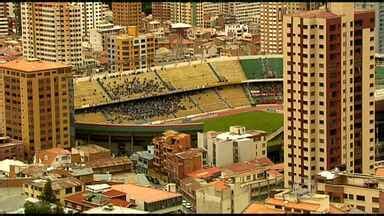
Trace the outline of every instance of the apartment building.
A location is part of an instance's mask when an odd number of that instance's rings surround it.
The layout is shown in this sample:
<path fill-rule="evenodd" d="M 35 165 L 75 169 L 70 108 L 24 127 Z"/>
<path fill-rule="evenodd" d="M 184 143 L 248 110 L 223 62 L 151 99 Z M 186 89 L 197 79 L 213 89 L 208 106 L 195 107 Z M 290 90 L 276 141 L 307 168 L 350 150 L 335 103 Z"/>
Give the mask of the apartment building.
<path fill-rule="evenodd" d="M 154 154 L 153 167 L 157 173 L 161 173 L 167 176 L 171 169 L 172 169 L 170 161 L 170 159 L 174 154 L 185 151 L 191 148 L 191 138 L 189 134 L 180 133 L 178 132 L 169 130 L 163 133 L 163 136 L 155 137 L 152 142 L 154 146 Z"/>
<path fill-rule="evenodd" d="M 383 198 L 384 194 L 384 178 L 381 176 L 350 174 L 338 171 L 322 171 L 316 177 L 316 189 L 317 193 L 329 195 L 330 201 L 335 205 L 346 205 L 351 208 L 355 208 L 367 213 L 384 213 L 384 202 Z"/>
<path fill-rule="evenodd" d="M 366 11 L 355 11 L 352 3 L 329 3 L 328 8 L 284 16 L 283 24 L 284 88 L 284 149 L 285 175 L 285 187 L 299 185 L 304 188 L 313 188 L 313 181 L 317 173 L 339 167 L 353 173 L 374 173 L 375 139 L 375 112 L 374 89 L 375 82 L 374 33 L 375 21 L 374 12 Z"/>
<path fill-rule="evenodd" d="M 243 24 L 247 24 L 255 22 L 258 23 L 260 20 L 260 7 L 262 3 L 260 2 L 227 2 L 225 7 L 227 7 L 227 9 L 223 11 L 228 14 L 232 14 L 234 15 L 236 19 L 236 23 Z"/>
<path fill-rule="evenodd" d="M 0 125 L 7 136 L 13 139 L 22 140 L 24 147 L 24 153 L 25 159 L 31 159 L 37 151 L 54 147 L 70 147 L 73 101 L 73 89 L 71 67 L 58 63 L 22 59 L 8 62 L 0 65 Z"/>
<path fill-rule="evenodd" d="M 160 22 L 164 22 L 170 20 L 171 20 L 171 4 L 168 2 L 162 2 L 158 1 L 160 2 L 152 2 L 152 13 L 153 19 L 158 21 Z"/>
<path fill-rule="evenodd" d="M 283 2 L 264 2 L 260 3 L 259 16 L 260 29 L 261 39 L 261 52 L 265 54 L 281 54 L 283 51 L 282 35 L 283 27 L 282 28 L 283 16 L 286 14 L 292 14 L 297 13 L 303 11 L 316 9 L 322 5 L 315 2 L 309 3 L 299 2 L 293 3 Z"/>
<path fill-rule="evenodd" d="M 112 2 L 113 22 L 115 25 L 126 26 L 137 26 L 139 29 L 141 25 L 142 13 L 142 3 L 140 2 Z"/>
<path fill-rule="evenodd" d="M 110 36 L 109 40 L 108 51 L 108 61 L 111 67 L 111 71 L 120 71 L 133 70 L 153 67 L 155 64 L 155 52 L 158 47 L 158 39 L 152 33 L 144 34 L 138 34 L 137 30 L 130 32 L 130 26 L 127 34 L 114 35 Z"/>
<path fill-rule="evenodd" d="M 77 3 L 41 2 L 23 2 L 21 6 L 22 32 L 23 54 L 24 58 L 36 58 L 47 61 L 56 62 L 60 62 L 77 67 L 82 66 L 83 62 L 82 50 L 83 28 L 82 21 L 84 17 L 82 6 Z"/>
<path fill-rule="evenodd" d="M 383 54 L 384 52 L 384 3 L 382 2 L 355 2 L 355 7 L 358 8 L 367 9 L 371 9 L 375 11 L 375 49 L 376 53 Z"/>
<path fill-rule="evenodd" d="M 102 52 L 108 49 L 108 44 L 110 36 L 115 35 L 117 35 L 126 31 L 126 27 L 113 25 L 112 23 L 104 23 L 100 24 L 98 29 L 91 29 L 89 35 L 89 40 L 92 50 L 99 52 Z"/>
<path fill-rule="evenodd" d="M 267 149 L 265 139 L 265 132 L 259 131 L 245 130 L 245 127 L 237 126 L 232 126 L 229 128 L 229 132 L 218 132 L 210 131 L 206 133 L 198 133 L 198 147 L 202 149 L 206 152 L 204 156 L 205 162 L 211 166 L 215 166 L 220 167 L 231 165 L 231 164 L 255 159 L 256 157 L 265 156 L 267 155 Z"/>
<path fill-rule="evenodd" d="M 76 193 L 78 193 L 84 191 L 84 184 L 79 180 L 73 177 L 69 177 L 65 178 L 53 179 L 51 184 L 57 200 L 59 201 L 61 205 L 64 205 L 64 202 L 65 198 Z M 24 194 L 28 197 L 37 198 L 42 194 L 44 187 L 48 180 L 44 179 L 35 179 L 37 180 L 32 180 L 27 182 L 23 184 L 23 190 Z"/>
<path fill-rule="evenodd" d="M 89 39 L 90 31 L 92 29 L 99 29 L 100 26 L 103 22 L 104 20 L 102 4 L 103 3 L 95 1 L 97 2 L 85 2 L 79 3 L 82 13 L 82 22 L 83 40 L 86 41 Z"/>
<path fill-rule="evenodd" d="M 191 173 L 197 170 L 203 169 L 202 151 L 201 149 L 191 148 L 191 149 L 171 155 L 169 160 L 170 164 L 168 164 L 169 169 L 168 172 L 168 178 L 173 181 L 178 182 L 187 176 L 187 174 Z"/>
<path fill-rule="evenodd" d="M 0 4 L 0 37 L 3 37 L 8 35 L 9 33 L 9 15 L 10 17 L 9 10 L 9 3 L 7 2 L 3 2 L 1 3 Z"/>

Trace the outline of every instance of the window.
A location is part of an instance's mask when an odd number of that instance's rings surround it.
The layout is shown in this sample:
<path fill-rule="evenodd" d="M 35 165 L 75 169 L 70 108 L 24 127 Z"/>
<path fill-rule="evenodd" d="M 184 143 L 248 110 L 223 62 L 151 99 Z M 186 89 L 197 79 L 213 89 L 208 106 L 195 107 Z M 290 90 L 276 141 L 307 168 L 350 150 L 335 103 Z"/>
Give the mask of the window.
<path fill-rule="evenodd" d="M 365 197 L 366 196 L 358 195 L 356 197 L 357 200 L 361 201 L 365 201 Z"/>
<path fill-rule="evenodd" d="M 66 188 L 65 190 L 65 194 L 69 194 L 72 193 L 72 188 Z"/>
<path fill-rule="evenodd" d="M 372 197 L 372 202 L 374 202 L 378 203 L 379 202 L 379 198 L 375 197 Z"/>

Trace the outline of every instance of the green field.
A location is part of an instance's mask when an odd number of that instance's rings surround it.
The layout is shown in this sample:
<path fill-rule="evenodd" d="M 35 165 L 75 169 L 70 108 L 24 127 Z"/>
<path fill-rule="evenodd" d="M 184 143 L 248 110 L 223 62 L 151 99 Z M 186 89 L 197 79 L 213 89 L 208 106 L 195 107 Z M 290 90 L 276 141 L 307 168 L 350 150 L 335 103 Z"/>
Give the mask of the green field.
<path fill-rule="evenodd" d="M 214 118 L 208 119 L 203 121 L 204 123 L 204 131 L 211 131 L 209 130 L 218 131 L 228 131 L 230 126 L 239 125 L 244 126 L 248 129 L 261 130 L 265 131 L 268 133 L 272 132 L 283 126 L 283 115 L 278 113 L 266 112 L 245 112 L 247 113 L 242 113 L 234 115 Z"/>

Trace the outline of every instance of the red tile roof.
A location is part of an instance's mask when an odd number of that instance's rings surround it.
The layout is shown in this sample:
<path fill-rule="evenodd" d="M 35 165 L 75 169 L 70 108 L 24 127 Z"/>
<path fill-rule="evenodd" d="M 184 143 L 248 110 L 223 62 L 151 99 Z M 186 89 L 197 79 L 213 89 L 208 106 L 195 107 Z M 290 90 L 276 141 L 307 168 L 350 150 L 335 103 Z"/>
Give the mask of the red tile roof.
<path fill-rule="evenodd" d="M 104 192 L 103 193 L 104 195 L 111 198 L 115 197 L 124 196 L 127 194 L 120 191 L 112 189 Z"/>
<path fill-rule="evenodd" d="M 49 149 L 43 150 L 38 153 L 38 158 L 40 163 L 47 165 L 51 165 L 54 161 L 57 156 L 62 155 L 70 155 L 71 153 L 71 152 L 62 148 L 53 148 Z"/>
<path fill-rule="evenodd" d="M 248 214 L 259 214 L 280 213 L 284 213 L 284 211 L 267 206 L 263 204 L 255 203 L 253 203 L 245 209 L 243 213 Z"/>
<path fill-rule="evenodd" d="M 112 204 L 115 206 L 126 207 L 126 208 L 131 206 L 133 205 L 129 202 L 119 199 L 111 199 L 110 202 Z"/>
<path fill-rule="evenodd" d="M 207 168 L 198 170 L 187 174 L 187 176 L 195 178 L 200 178 L 205 179 L 211 177 L 215 175 L 219 175 L 221 173 L 221 169 L 217 167 L 210 167 L 212 168 Z"/>
<path fill-rule="evenodd" d="M 18 59 L 2 64 L 0 64 L 0 68 L 4 68 L 8 69 L 21 71 L 26 72 L 33 72 L 50 70 L 59 68 L 70 67 L 70 66 L 61 63 L 42 61 L 29 61 L 25 59 Z"/>

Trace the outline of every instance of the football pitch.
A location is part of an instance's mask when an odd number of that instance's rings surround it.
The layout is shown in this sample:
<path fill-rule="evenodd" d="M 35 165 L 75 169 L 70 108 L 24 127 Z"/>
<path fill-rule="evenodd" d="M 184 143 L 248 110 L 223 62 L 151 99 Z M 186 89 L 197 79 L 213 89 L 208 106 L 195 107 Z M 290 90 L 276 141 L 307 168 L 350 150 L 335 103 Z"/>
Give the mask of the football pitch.
<path fill-rule="evenodd" d="M 244 112 L 246 113 L 241 113 L 233 115 L 227 116 L 217 117 L 209 119 L 203 120 L 204 124 L 204 131 L 228 131 L 230 126 L 238 125 L 246 127 L 246 130 L 250 129 L 251 130 L 262 130 L 270 133 L 274 131 L 283 126 L 283 115 L 278 113 L 268 112 Z"/>

